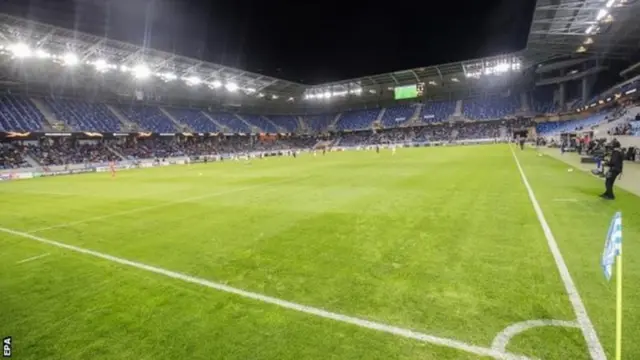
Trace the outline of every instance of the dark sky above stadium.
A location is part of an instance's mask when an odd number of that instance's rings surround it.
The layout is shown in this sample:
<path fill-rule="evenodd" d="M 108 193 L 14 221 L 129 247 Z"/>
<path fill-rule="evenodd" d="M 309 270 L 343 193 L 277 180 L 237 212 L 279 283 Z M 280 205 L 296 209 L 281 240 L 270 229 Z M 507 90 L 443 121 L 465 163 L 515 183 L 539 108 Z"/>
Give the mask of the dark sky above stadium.
<path fill-rule="evenodd" d="M 203 0 L 1 0 L 0 11 L 94 34 L 159 49 L 298 82 L 313 84 L 492 55 L 522 49 L 525 44 L 535 0 L 455 0 L 390 1 L 330 0 L 317 1 Z"/>

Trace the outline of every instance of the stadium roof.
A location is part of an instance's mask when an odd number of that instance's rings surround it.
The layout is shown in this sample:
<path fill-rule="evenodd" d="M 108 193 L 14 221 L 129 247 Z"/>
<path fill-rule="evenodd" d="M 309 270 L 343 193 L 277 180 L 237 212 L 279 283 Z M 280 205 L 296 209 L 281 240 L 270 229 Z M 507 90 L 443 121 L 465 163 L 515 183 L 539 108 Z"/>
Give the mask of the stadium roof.
<path fill-rule="evenodd" d="M 0 39 L 6 43 L 24 43 L 37 49 L 41 47 L 52 53 L 58 53 L 73 52 L 82 61 L 101 59 L 110 63 L 131 68 L 139 64 L 144 63 L 152 73 L 171 73 L 181 77 L 197 76 L 203 82 L 232 82 L 242 89 L 257 96 L 262 93 L 287 95 L 300 94 L 304 91 L 304 85 L 246 71 L 153 49 L 146 48 L 123 42 L 29 20 L 6 14 L 0 14 Z"/>
<path fill-rule="evenodd" d="M 143 62 L 156 75 L 171 73 L 185 80 L 195 76 L 199 83 L 207 84 L 211 87 L 223 87 L 230 83 L 250 96 L 267 96 L 287 98 L 312 97 L 320 98 L 334 96 L 326 94 L 346 94 L 375 93 L 401 85 L 423 83 L 426 91 L 437 92 L 472 86 L 484 74 L 506 73 L 511 72 L 517 73 L 532 66 L 552 59 L 595 56 L 606 58 L 628 58 L 638 50 L 640 41 L 640 0 L 537 0 L 526 49 L 514 53 L 399 71 L 310 86 L 169 53 L 28 20 L 0 13 L 0 39 L 7 43 L 23 42 L 35 47 L 45 47 L 50 51 L 58 53 L 73 52 L 83 61 L 93 61 L 101 59 L 130 69 Z"/>
<path fill-rule="evenodd" d="M 604 58 L 619 58 L 628 59 L 640 49 L 640 3 L 636 0 L 538 0 L 536 6 L 528 39 L 527 48 L 523 54 L 534 62 L 541 62 L 556 57 L 564 57 L 568 55 L 585 54 L 594 55 Z"/>
<path fill-rule="evenodd" d="M 419 82 L 434 85 L 465 85 L 465 79 L 475 80 L 478 71 L 486 72 L 487 66 L 505 61 L 510 63 L 519 62 L 522 69 L 558 58 L 598 56 L 604 58 L 629 58 L 640 49 L 640 2 L 636 0 L 537 0 L 526 49 L 509 54 L 393 72 L 314 86 L 316 88 L 370 86 L 394 86 Z"/>

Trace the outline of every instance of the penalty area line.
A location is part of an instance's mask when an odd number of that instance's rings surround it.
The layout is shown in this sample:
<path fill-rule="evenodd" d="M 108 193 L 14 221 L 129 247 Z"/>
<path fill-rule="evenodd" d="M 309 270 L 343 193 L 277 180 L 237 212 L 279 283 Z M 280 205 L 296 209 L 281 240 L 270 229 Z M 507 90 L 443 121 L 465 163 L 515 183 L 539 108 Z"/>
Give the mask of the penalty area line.
<path fill-rule="evenodd" d="M 0 232 L 31 240 L 109 261 L 171 278 L 198 285 L 287 309 L 364 328 L 445 347 L 451 348 L 481 356 L 487 356 L 495 359 L 514 360 L 518 359 L 527 360 L 527 357 L 467 343 L 457 340 L 427 334 L 403 328 L 345 315 L 268 296 L 236 288 L 219 283 L 146 264 L 71 245 L 48 239 L 28 233 L 0 227 Z"/>
<path fill-rule="evenodd" d="M 606 360 L 606 355 L 593 325 L 589 317 L 585 306 L 567 267 L 556 240 L 545 218 L 540 205 L 527 178 L 516 154 L 511 145 L 509 145 L 510 150 L 514 159 L 522 181 L 527 191 L 528 195 L 543 231 L 547 241 L 549 249 L 553 256 L 561 278 L 577 319 L 577 321 L 585 339 L 590 355 L 593 360 Z"/>

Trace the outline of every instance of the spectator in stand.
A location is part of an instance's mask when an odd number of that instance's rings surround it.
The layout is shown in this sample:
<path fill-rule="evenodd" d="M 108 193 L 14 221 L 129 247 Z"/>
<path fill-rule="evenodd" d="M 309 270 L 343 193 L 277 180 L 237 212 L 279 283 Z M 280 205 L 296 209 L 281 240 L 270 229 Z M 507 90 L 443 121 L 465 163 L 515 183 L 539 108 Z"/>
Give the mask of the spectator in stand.
<path fill-rule="evenodd" d="M 25 160 L 23 154 L 24 151 L 20 145 L 14 146 L 7 144 L 0 144 L 0 170 L 13 169 L 19 168 L 30 167 L 30 166 Z"/>

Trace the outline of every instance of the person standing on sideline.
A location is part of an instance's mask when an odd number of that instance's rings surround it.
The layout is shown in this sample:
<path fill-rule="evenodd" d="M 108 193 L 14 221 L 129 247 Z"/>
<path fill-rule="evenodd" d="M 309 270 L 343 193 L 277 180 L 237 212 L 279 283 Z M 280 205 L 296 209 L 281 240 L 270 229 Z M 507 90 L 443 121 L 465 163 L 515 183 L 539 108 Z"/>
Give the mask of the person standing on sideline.
<path fill-rule="evenodd" d="M 609 160 L 606 165 L 609 169 L 605 176 L 605 183 L 606 191 L 600 196 L 605 199 L 611 200 L 615 199 L 613 188 L 615 182 L 619 175 L 622 174 L 624 157 L 620 149 L 621 145 L 615 138 L 611 145 L 613 149 Z"/>

